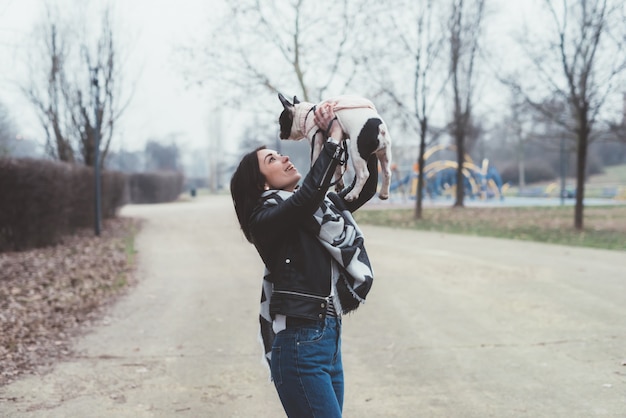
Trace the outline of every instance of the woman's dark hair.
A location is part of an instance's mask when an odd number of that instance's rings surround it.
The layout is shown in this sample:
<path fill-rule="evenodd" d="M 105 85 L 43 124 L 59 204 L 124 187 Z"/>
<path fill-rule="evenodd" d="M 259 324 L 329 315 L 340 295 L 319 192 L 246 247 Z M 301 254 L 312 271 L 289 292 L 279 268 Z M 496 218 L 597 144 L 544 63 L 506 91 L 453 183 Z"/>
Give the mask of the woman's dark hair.
<path fill-rule="evenodd" d="M 253 243 L 249 228 L 249 221 L 253 210 L 258 203 L 261 196 L 264 190 L 265 178 L 260 170 L 257 154 L 258 151 L 266 148 L 264 145 L 245 155 L 240 162 L 231 179 L 230 186 L 231 195 L 238 220 L 241 228 L 247 240 L 251 243 Z"/>

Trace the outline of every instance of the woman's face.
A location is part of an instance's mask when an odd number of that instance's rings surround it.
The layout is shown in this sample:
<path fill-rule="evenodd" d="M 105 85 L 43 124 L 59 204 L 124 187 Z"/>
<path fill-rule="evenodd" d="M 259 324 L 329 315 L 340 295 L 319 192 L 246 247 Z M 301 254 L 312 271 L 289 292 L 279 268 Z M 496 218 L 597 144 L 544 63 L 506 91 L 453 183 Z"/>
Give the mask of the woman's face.
<path fill-rule="evenodd" d="M 260 170 L 266 181 L 266 187 L 270 189 L 293 191 L 297 185 L 302 176 L 290 161 L 288 156 L 284 156 L 273 150 L 267 149 L 257 151 Z"/>

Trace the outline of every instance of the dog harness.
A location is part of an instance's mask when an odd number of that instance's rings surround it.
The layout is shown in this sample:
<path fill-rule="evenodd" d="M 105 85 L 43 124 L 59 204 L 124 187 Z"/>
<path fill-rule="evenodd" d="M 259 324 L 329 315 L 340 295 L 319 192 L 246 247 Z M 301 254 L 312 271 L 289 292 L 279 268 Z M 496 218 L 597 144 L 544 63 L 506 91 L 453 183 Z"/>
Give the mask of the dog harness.
<path fill-rule="evenodd" d="M 335 102 L 333 109 L 335 112 L 346 109 L 367 108 L 374 110 L 376 110 L 374 105 L 371 101 L 359 96 L 354 96 L 344 95 L 321 102 L 319 105 L 328 102 Z M 307 109 L 303 106 L 298 107 L 294 115 L 294 120 L 298 121 L 300 131 L 304 134 L 306 138 L 313 138 L 312 131 L 318 128 L 313 119 L 308 116 L 315 111 L 318 105 L 313 105 Z"/>

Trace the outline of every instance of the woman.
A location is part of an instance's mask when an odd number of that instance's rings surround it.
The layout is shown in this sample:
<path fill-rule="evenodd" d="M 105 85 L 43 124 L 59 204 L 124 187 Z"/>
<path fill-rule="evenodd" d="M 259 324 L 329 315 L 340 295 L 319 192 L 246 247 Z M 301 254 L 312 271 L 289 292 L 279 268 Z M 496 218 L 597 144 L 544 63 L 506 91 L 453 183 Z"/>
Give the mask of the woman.
<path fill-rule="evenodd" d="M 231 180 L 231 192 L 239 223 L 247 240 L 254 244 L 266 267 L 261 300 L 261 333 L 272 378 L 285 411 L 289 417 L 341 417 L 343 402 L 343 371 L 341 357 L 341 315 L 356 309 L 366 296 L 372 284 L 373 276 L 361 233 L 350 214 L 374 196 L 377 185 L 377 159 L 372 155 L 368 160 L 369 178 L 358 200 L 347 202 L 343 198 L 351 188 L 338 193 L 327 193 L 336 167 L 345 156 L 341 143 L 342 131 L 329 104 L 316 109 L 314 117 L 318 126 L 326 130 L 328 138 L 320 155 L 299 187 L 301 175 L 286 156 L 262 147 L 246 155 L 240 163 Z"/>

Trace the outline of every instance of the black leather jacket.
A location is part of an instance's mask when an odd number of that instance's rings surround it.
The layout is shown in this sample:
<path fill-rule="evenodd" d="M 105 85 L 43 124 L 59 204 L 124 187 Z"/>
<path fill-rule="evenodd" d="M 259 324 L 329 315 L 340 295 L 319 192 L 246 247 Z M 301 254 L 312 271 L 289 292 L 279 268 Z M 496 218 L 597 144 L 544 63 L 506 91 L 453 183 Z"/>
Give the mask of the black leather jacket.
<path fill-rule="evenodd" d="M 270 303 L 270 313 L 273 318 L 276 314 L 309 319 L 325 319 L 327 303 L 331 285 L 331 257 L 305 225 L 309 222 L 315 223 L 312 216 L 327 193 L 333 172 L 338 163 L 337 155 L 338 147 L 334 142 L 326 142 L 323 150 L 296 193 L 288 199 L 275 206 L 263 207 L 263 197 L 250 219 L 250 229 L 254 244 L 267 268 L 271 273 L 267 279 L 273 283 L 274 289 Z M 369 177 L 358 199 L 349 203 L 343 199 L 336 199 L 345 206 L 338 209 L 354 211 L 372 198 L 377 189 L 377 157 L 373 154 L 368 161 Z M 352 188 L 348 188 L 338 194 L 343 198 Z"/>

